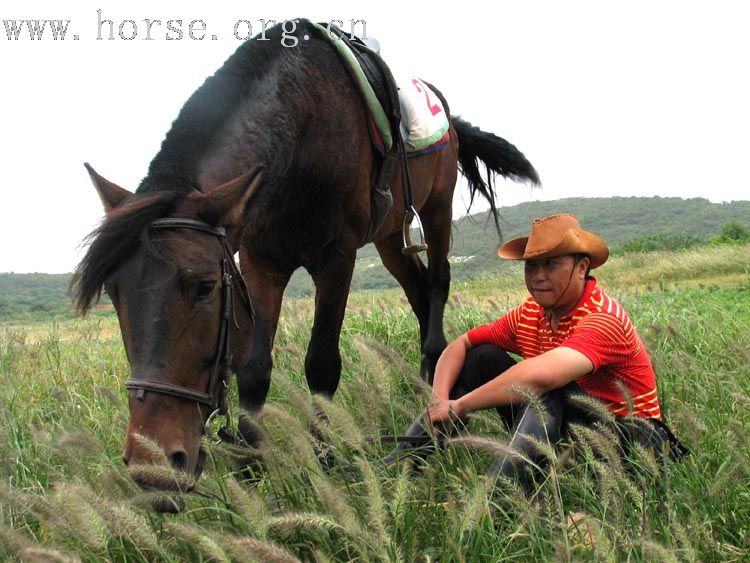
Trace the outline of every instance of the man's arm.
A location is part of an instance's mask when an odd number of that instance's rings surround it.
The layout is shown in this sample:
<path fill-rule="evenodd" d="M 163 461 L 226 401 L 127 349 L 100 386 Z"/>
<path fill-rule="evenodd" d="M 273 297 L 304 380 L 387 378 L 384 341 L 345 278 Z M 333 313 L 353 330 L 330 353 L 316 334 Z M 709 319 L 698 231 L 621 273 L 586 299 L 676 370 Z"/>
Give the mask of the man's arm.
<path fill-rule="evenodd" d="M 561 387 L 583 375 L 591 372 L 594 367 L 590 359 L 582 353 L 571 348 L 558 347 L 536 357 L 524 360 L 511 367 L 502 374 L 478 388 L 456 400 L 447 400 L 439 395 L 430 407 L 430 417 L 433 422 L 449 419 L 451 415 L 460 417 L 470 412 L 514 403 L 522 401 L 523 397 L 508 390 L 513 387 L 525 387 L 537 396 Z"/>
<path fill-rule="evenodd" d="M 467 353 L 473 347 L 466 333 L 464 333 L 446 347 L 437 362 L 433 382 L 433 396 L 438 399 L 448 400 L 450 392 L 455 384 L 466 360 Z"/>

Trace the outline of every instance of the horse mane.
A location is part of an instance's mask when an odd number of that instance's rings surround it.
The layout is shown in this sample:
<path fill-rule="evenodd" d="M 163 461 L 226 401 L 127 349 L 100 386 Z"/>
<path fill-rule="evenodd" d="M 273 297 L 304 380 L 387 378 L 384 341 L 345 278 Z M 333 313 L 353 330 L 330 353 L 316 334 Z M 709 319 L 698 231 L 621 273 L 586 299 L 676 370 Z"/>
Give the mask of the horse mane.
<path fill-rule="evenodd" d="M 224 133 L 225 127 L 257 89 L 265 87 L 264 82 L 271 72 L 292 60 L 298 50 L 285 47 L 282 43 L 282 27 L 278 25 L 265 31 L 266 40 L 260 41 L 257 36 L 243 43 L 212 76 L 206 79 L 184 104 L 165 137 L 157 154 L 150 163 L 148 172 L 136 190 L 135 196 L 122 206 L 111 211 L 104 220 L 83 242 L 91 243 L 84 257 L 75 269 L 70 285 L 70 292 L 79 313 L 85 314 L 99 298 L 105 281 L 117 267 L 134 252 L 148 223 L 169 213 L 189 192 L 202 189 L 197 181 L 197 168 L 202 158 Z M 295 33 L 299 36 L 306 31 L 312 35 L 312 24 L 306 20 L 299 20 Z M 285 127 L 272 127 L 278 136 L 288 134 Z M 283 166 L 283 162 L 275 161 L 273 166 Z"/>
<path fill-rule="evenodd" d="M 244 101 L 250 97 L 255 89 L 279 62 L 282 55 L 293 56 L 296 49 L 285 48 L 281 43 L 281 26 L 275 26 L 265 31 L 265 40 L 258 40 L 258 35 L 246 41 L 226 60 L 224 64 L 197 89 L 184 104 L 163 141 L 160 150 L 150 164 L 147 176 L 143 179 L 136 192 L 147 193 L 161 190 L 166 186 L 184 192 L 201 189 L 197 181 L 197 166 L 201 158 L 212 146 L 223 132 L 224 127 L 236 113 Z M 296 33 L 311 26 L 307 20 L 300 20 Z"/>
<path fill-rule="evenodd" d="M 103 284 L 112 271 L 133 253 L 140 241 L 141 235 L 151 221 L 163 217 L 176 207 L 177 203 L 185 197 L 183 193 L 172 191 L 161 191 L 152 194 L 140 195 L 108 213 L 100 225 L 84 240 L 91 243 L 84 257 L 75 269 L 70 285 L 70 291 L 79 313 L 85 315 L 100 297 Z"/>

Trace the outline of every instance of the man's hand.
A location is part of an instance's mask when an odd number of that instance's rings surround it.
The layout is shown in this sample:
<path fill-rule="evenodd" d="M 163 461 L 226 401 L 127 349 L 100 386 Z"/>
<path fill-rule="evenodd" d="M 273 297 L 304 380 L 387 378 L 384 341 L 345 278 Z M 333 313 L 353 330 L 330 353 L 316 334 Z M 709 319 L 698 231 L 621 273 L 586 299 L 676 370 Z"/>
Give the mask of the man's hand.
<path fill-rule="evenodd" d="M 458 420 L 462 417 L 463 413 L 460 406 L 456 400 L 451 400 L 445 399 L 435 396 L 434 395 L 428 408 L 428 413 L 431 423 L 434 424 L 438 422 L 454 422 Z"/>

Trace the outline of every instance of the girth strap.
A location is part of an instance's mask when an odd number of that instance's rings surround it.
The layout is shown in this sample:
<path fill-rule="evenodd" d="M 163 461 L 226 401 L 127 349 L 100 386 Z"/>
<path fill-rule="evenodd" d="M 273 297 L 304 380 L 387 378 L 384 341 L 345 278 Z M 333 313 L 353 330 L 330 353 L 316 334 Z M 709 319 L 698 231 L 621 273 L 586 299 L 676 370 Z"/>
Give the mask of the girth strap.
<path fill-rule="evenodd" d="M 389 126 L 392 140 L 390 148 L 386 150 L 372 186 L 370 224 L 361 244 L 369 243 L 374 239 L 393 205 L 393 197 L 391 191 L 391 185 L 400 160 L 404 175 L 405 214 L 412 213 L 412 187 L 400 132 L 401 110 L 397 84 L 386 62 L 359 39 L 350 37 L 335 25 L 315 25 L 316 30 L 330 43 L 331 34 L 336 37 L 335 41 L 344 43 L 356 60 L 379 103 L 382 108 Z M 347 59 L 338 48 L 334 47 L 363 102 L 367 114 L 367 102 L 352 68 Z"/>

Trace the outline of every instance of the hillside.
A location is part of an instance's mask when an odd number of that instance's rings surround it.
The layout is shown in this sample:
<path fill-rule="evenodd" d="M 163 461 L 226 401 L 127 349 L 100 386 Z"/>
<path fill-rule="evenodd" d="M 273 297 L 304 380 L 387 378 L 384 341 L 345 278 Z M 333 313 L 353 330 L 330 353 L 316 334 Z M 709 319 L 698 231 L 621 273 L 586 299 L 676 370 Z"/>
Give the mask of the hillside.
<path fill-rule="evenodd" d="M 611 198 L 571 198 L 545 202 L 530 202 L 500 209 L 503 241 L 526 235 L 533 219 L 557 213 L 570 212 L 578 216 L 583 226 L 603 237 L 613 251 L 626 242 L 646 235 L 677 235 L 705 240 L 720 233 L 722 226 L 735 220 L 750 229 L 750 201 L 736 201 L 729 203 L 716 204 L 701 198 L 688 199 L 676 198 L 615 197 Z M 450 255 L 453 280 L 463 280 L 491 276 L 506 265 L 495 255 L 500 242 L 488 213 L 484 212 L 462 218 L 454 222 L 452 249 Z M 368 244 L 359 251 L 352 285 L 356 289 L 371 289 L 396 287 L 396 283 L 380 263 L 374 244 Z M 290 285 L 290 291 L 303 292 L 311 286 L 309 279 L 299 271 Z"/>
<path fill-rule="evenodd" d="M 0 278 L 0 319 L 11 319 L 51 318 L 56 315 L 66 314 L 70 311 L 69 301 L 66 297 L 66 292 L 70 277 L 68 274 L 45 274 L 41 273 L 25 274 L 1 273 Z"/>
<path fill-rule="evenodd" d="M 750 229 L 750 201 L 715 204 L 703 199 L 617 197 L 619 198 L 575 198 L 544 202 L 531 202 L 501 209 L 501 227 L 504 240 L 526 234 L 533 218 L 563 212 L 574 212 L 586 227 L 603 237 L 614 251 L 625 242 L 650 234 L 679 235 L 704 241 L 720 232 L 723 225 L 735 221 Z M 0 274 L 0 319 L 22 319 L 49 318 L 57 315 L 66 317 L 72 315 L 67 294 L 69 275 L 27 274 L 7 274 Z M 453 279 L 459 281 L 492 276 L 505 267 L 504 263 L 496 258 L 496 250 L 500 241 L 486 212 L 462 218 L 454 223 L 451 257 Z M 381 264 L 373 244 L 368 244 L 359 251 L 352 284 L 353 291 L 395 287 L 396 283 Z M 293 277 L 287 292 L 289 296 L 310 295 L 312 291 L 312 282 L 306 273 L 300 269 Z"/>

